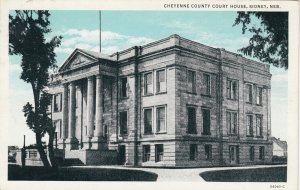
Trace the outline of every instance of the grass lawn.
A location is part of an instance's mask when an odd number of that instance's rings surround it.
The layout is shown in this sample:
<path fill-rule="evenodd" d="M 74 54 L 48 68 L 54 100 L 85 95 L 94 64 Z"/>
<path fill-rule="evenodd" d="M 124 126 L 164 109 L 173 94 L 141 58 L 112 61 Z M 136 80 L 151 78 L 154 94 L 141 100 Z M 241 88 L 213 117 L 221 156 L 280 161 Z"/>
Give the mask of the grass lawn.
<path fill-rule="evenodd" d="M 266 168 L 244 169 L 236 169 L 228 170 L 210 171 L 201 173 L 200 175 L 205 181 L 216 182 L 286 182 L 287 180 L 287 167 L 273 167 L 271 168 Z"/>
<path fill-rule="evenodd" d="M 16 165 L 8 165 L 8 180 L 22 180 L 45 181 L 156 181 L 158 176 L 155 174 L 148 172 L 141 171 L 135 170 L 128 170 L 96 168 L 66 168 L 50 169 L 46 169 L 42 167 L 31 167 L 29 166 L 22 168 Z"/>

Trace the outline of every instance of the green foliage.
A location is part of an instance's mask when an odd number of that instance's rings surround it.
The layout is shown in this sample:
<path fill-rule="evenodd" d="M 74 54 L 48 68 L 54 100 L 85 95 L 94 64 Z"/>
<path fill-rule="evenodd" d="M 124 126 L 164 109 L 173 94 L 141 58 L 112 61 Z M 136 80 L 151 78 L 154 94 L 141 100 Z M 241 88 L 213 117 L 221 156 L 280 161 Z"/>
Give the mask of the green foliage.
<path fill-rule="evenodd" d="M 238 15 L 235 21 L 234 26 L 242 24 L 242 31 L 244 35 L 246 31 L 251 32 L 252 36 L 249 40 L 249 45 L 238 50 L 239 51 L 248 56 L 251 56 L 259 59 L 260 61 L 272 64 L 277 67 L 288 69 L 288 12 L 238 12 Z M 260 26 L 254 26 L 252 18 L 255 17 L 260 21 Z"/>
<path fill-rule="evenodd" d="M 42 91 L 48 82 L 49 73 L 49 69 L 56 69 L 56 56 L 54 49 L 60 45 L 62 37 L 57 35 L 48 41 L 45 39 L 45 35 L 51 32 L 49 19 L 50 13 L 47 11 L 42 11 L 25 10 L 21 11 L 15 11 L 15 13 L 9 16 L 9 55 L 18 55 L 22 56 L 21 66 L 22 70 L 20 78 L 26 82 L 31 84 L 34 98 L 34 106 L 28 102 L 23 108 L 24 115 L 26 118 L 26 122 L 29 128 L 35 131 L 37 148 L 45 167 L 50 167 L 42 143 L 42 138 L 47 132 L 49 136 L 54 135 L 51 118 L 48 117 L 47 110 L 51 102 L 51 95 Z M 53 146 L 48 148 L 52 150 Z M 49 147 L 53 143 L 49 143 Z"/>

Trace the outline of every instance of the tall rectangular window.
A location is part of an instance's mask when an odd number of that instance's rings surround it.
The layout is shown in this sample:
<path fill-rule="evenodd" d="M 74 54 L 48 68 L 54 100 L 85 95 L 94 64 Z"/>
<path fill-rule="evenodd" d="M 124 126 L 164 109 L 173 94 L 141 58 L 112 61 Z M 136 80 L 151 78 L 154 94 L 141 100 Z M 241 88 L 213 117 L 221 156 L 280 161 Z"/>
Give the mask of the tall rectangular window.
<path fill-rule="evenodd" d="M 125 77 L 121 79 L 121 98 L 125 98 L 128 97 L 128 89 L 127 91 L 128 87 L 128 84 L 127 77 Z"/>
<path fill-rule="evenodd" d="M 194 93 L 196 93 L 196 83 L 195 85 L 196 81 L 196 72 L 194 71 L 188 70 L 187 75 L 187 83 L 188 81 L 187 88 L 187 92 Z"/>
<path fill-rule="evenodd" d="M 210 110 L 208 109 L 202 109 L 202 123 L 203 129 L 202 134 L 204 135 L 208 135 L 212 134 L 210 132 L 210 125 L 211 121 L 209 120 L 211 120 L 210 115 Z"/>
<path fill-rule="evenodd" d="M 152 72 L 150 73 L 148 73 L 144 75 L 144 87 L 145 91 L 144 93 L 145 95 L 149 95 L 153 94 L 153 83 Z"/>
<path fill-rule="evenodd" d="M 237 112 L 227 111 L 226 116 L 226 120 L 228 132 L 230 134 L 235 134 L 233 135 L 237 134 Z"/>
<path fill-rule="evenodd" d="M 237 98 L 237 90 L 238 86 L 236 85 L 238 85 L 236 80 L 228 79 L 227 80 L 227 98 L 229 99 L 236 100 Z"/>
<path fill-rule="evenodd" d="M 188 121 L 187 128 L 187 133 L 191 134 L 195 134 L 197 133 L 196 124 L 196 108 L 194 107 L 187 107 L 187 117 Z"/>
<path fill-rule="evenodd" d="M 165 132 L 166 130 L 166 125 L 165 127 L 166 118 L 165 120 L 166 115 L 166 111 L 165 107 L 157 107 L 156 110 L 156 117 L 157 121 L 156 126 L 157 124 L 156 131 L 157 132 Z"/>
<path fill-rule="evenodd" d="M 143 162 L 147 162 L 150 161 L 150 145 L 143 145 Z"/>
<path fill-rule="evenodd" d="M 256 129 L 257 135 L 258 137 L 262 137 L 263 135 L 263 128 L 262 123 L 263 119 L 262 121 L 262 116 L 260 115 L 256 115 Z"/>
<path fill-rule="evenodd" d="M 197 156 L 197 144 L 190 144 L 190 160 L 196 160 Z"/>
<path fill-rule="evenodd" d="M 247 129 L 246 134 L 247 136 L 251 136 L 252 138 L 253 134 L 253 115 L 246 115 L 246 118 L 247 122 L 246 120 L 247 124 L 246 125 Z"/>
<path fill-rule="evenodd" d="M 254 146 L 251 146 L 249 152 L 250 157 L 250 161 L 254 161 L 254 160 L 255 156 L 254 158 L 255 154 Z"/>
<path fill-rule="evenodd" d="M 156 72 L 157 80 L 157 93 L 167 92 L 166 91 L 166 83 L 165 70 L 160 70 Z"/>
<path fill-rule="evenodd" d="M 261 87 L 257 87 L 256 94 L 256 104 L 258 105 L 262 105 L 262 95 L 263 89 Z"/>
<path fill-rule="evenodd" d="M 152 134 L 152 109 L 150 108 L 151 109 L 147 108 L 149 109 L 144 109 L 144 134 Z"/>
<path fill-rule="evenodd" d="M 203 74 L 203 78 L 204 92 L 203 91 L 204 95 L 211 95 L 211 78 L 209 74 Z"/>
<path fill-rule="evenodd" d="M 260 160 L 264 160 L 265 156 L 265 150 L 263 146 L 259 147 L 259 158 Z"/>
<path fill-rule="evenodd" d="M 253 100 L 252 96 L 253 92 L 252 89 L 252 85 L 250 84 L 246 84 L 246 102 L 248 103 L 252 103 L 252 98 Z"/>
<path fill-rule="evenodd" d="M 207 160 L 211 160 L 212 158 L 212 145 L 208 145 L 206 144 L 204 148 L 205 150 L 205 159 Z"/>
<path fill-rule="evenodd" d="M 127 111 L 124 111 L 120 112 L 119 116 L 120 132 L 121 135 L 127 134 L 127 121 L 128 123 L 127 118 Z"/>
<path fill-rule="evenodd" d="M 61 111 L 62 103 L 62 98 L 61 94 L 58 94 L 54 95 L 54 106 L 53 111 L 56 112 L 60 112 Z"/>
<path fill-rule="evenodd" d="M 53 123 L 53 124 L 55 127 L 55 132 L 57 132 L 57 138 L 60 138 L 58 139 L 62 138 L 62 133 L 61 120 L 59 119 L 60 120 L 55 120 Z"/>
<path fill-rule="evenodd" d="M 155 147 L 155 162 L 163 161 L 163 159 L 164 149 L 163 144 L 156 144 Z"/>

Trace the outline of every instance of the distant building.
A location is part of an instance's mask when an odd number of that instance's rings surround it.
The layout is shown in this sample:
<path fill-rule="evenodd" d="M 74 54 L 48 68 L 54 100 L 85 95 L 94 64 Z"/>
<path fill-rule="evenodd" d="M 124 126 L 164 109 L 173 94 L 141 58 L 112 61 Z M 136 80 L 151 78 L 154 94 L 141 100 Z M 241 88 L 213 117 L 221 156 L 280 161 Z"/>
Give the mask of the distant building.
<path fill-rule="evenodd" d="M 177 35 L 173 35 L 167 38 L 142 46 L 137 46 L 109 55 L 78 49 L 73 52 L 59 70 L 59 73 L 50 79 L 50 91 L 53 95 L 53 103 L 51 108 L 53 121 L 56 128 L 58 149 L 65 149 L 65 158 L 79 158 L 87 165 L 115 163 L 130 165 L 149 166 L 173 166 L 177 167 L 252 164 L 270 163 L 272 158 L 272 141 L 270 141 L 271 121 L 271 105 L 270 101 L 271 87 L 271 75 L 268 65 L 247 59 L 237 54 L 221 49 L 210 47 L 181 37 Z"/>
<path fill-rule="evenodd" d="M 273 156 L 283 157 L 287 157 L 287 143 L 286 141 L 282 141 L 278 138 L 274 137 L 271 137 L 270 139 L 273 143 Z"/>

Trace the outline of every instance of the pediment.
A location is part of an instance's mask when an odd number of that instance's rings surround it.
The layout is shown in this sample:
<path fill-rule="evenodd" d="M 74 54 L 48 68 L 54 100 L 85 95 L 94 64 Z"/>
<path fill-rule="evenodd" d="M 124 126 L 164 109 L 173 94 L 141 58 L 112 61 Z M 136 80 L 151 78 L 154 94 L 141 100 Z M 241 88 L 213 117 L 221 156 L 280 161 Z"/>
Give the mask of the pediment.
<path fill-rule="evenodd" d="M 97 61 L 97 59 L 96 58 L 89 55 L 90 54 L 84 54 L 86 53 L 79 51 L 81 50 L 76 49 L 69 57 L 61 67 L 59 70 L 59 72 L 67 71 L 76 68 L 86 65 L 93 62 Z"/>

